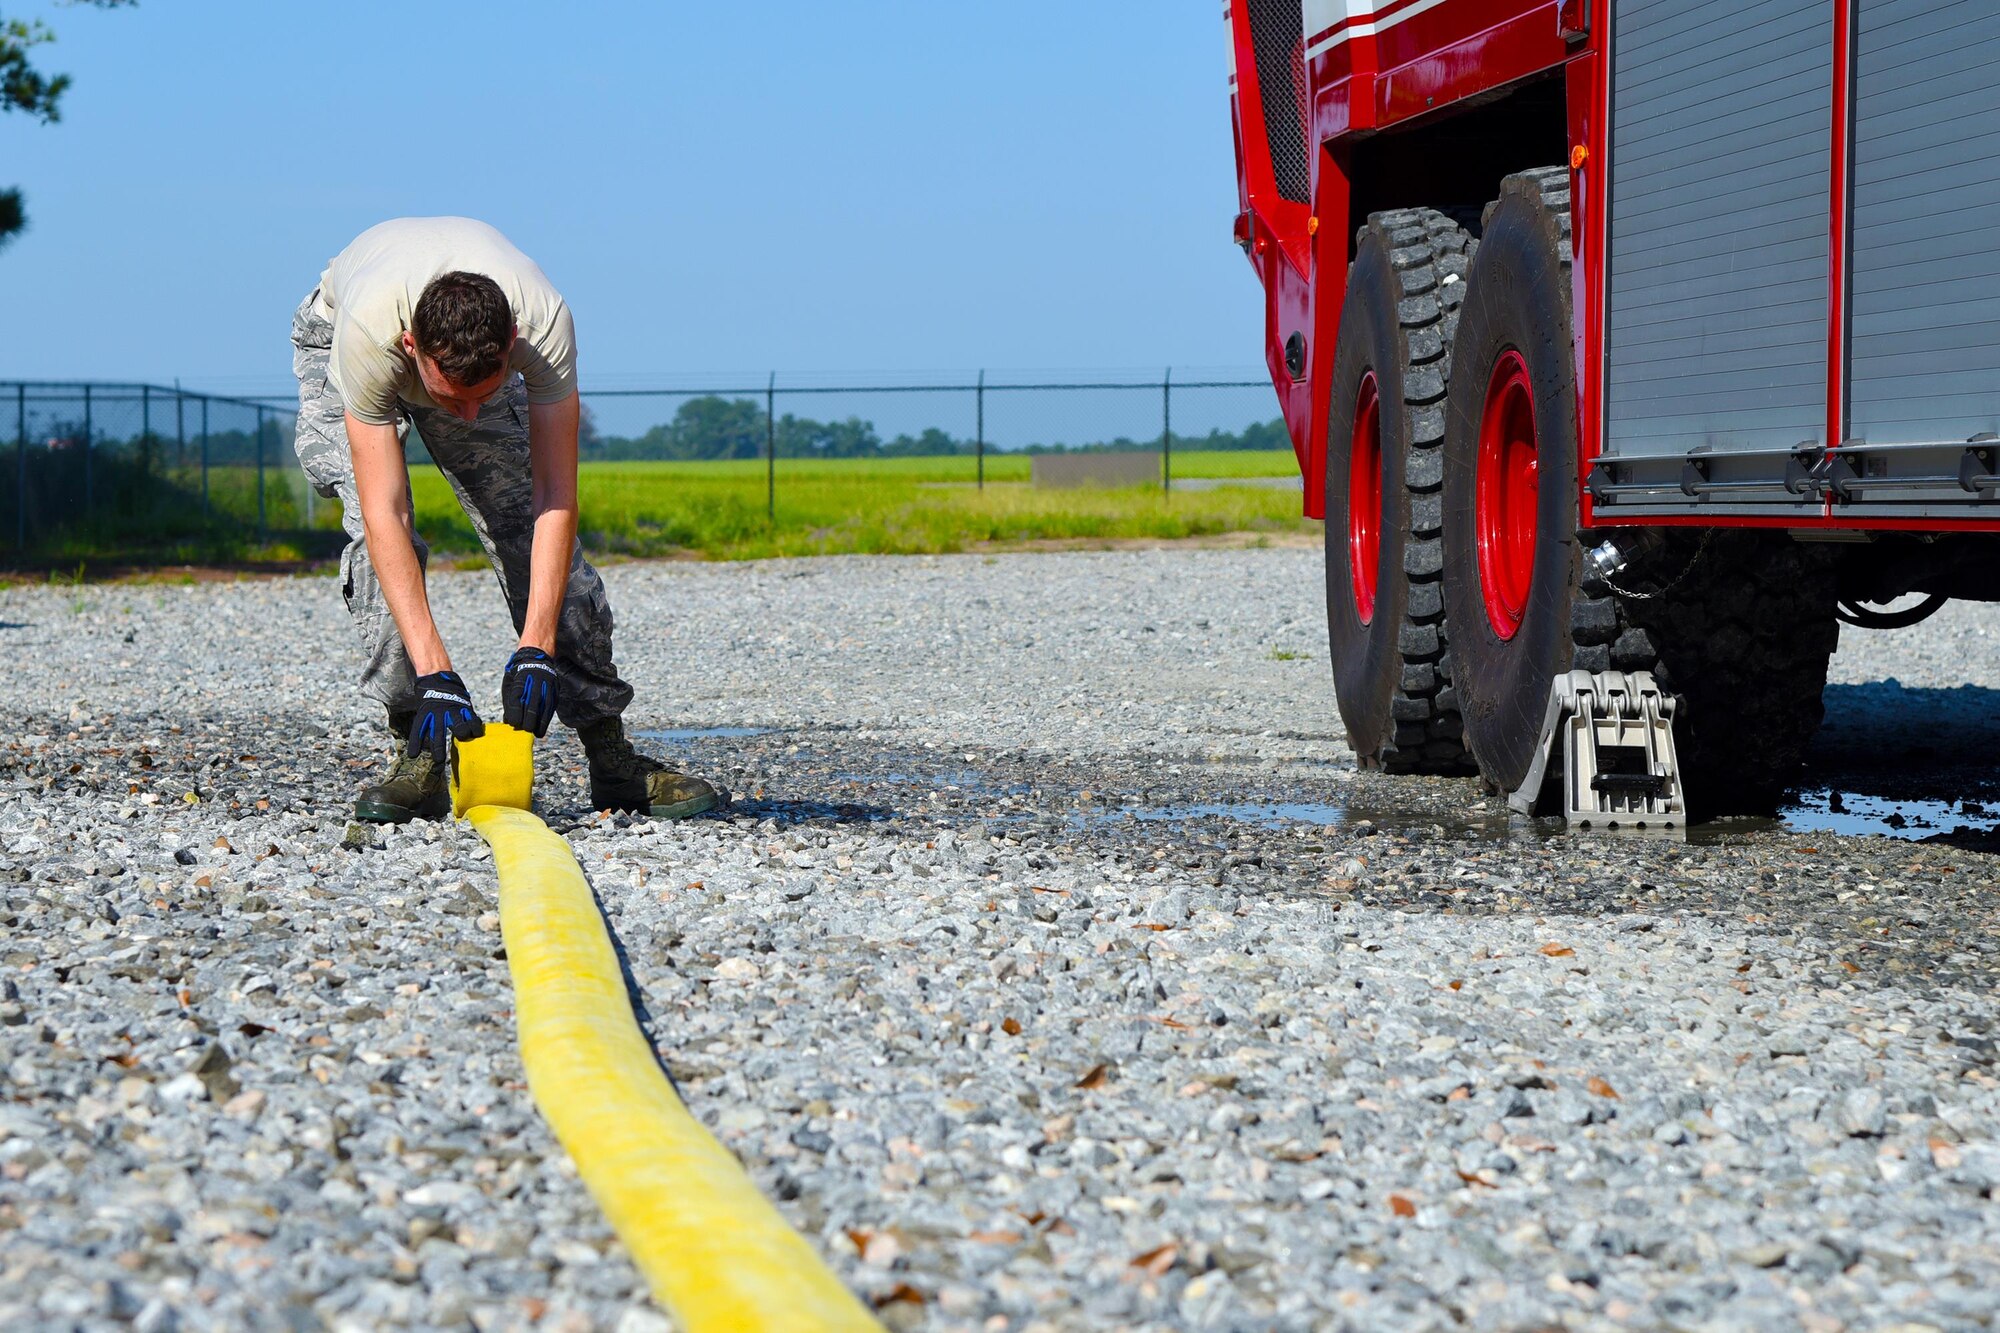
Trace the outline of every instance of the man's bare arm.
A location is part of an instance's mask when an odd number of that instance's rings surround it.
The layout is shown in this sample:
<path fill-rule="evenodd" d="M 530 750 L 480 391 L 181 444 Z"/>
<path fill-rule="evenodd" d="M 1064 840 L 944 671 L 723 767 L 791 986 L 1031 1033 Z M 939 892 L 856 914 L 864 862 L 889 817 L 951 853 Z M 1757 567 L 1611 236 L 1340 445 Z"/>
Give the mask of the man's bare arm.
<path fill-rule="evenodd" d="M 527 609 L 519 644 L 554 654 L 558 620 L 566 594 L 578 521 L 577 477 L 580 410 L 579 397 L 574 393 L 557 403 L 529 405 L 529 428 L 534 520 Z"/>
<path fill-rule="evenodd" d="M 412 506 L 402 444 L 393 425 L 366 424 L 347 414 L 346 427 L 364 527 L 368 556 L 417 676 L 450 670 L 452 665 L 429 609 L 422 567 L 416 554 Z"/>

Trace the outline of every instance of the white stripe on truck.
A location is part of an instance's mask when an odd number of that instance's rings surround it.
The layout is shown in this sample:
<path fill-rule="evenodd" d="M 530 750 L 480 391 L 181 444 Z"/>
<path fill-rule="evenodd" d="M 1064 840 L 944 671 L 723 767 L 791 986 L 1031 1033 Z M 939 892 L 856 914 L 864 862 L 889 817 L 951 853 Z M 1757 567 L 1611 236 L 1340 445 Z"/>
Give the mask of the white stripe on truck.
<path fill-rule="evenodd" d="M 1324 33 L 1323 38 L 1309 46 L 1305 54 L 1309 61 L 1339 46 L 1353 37 L 1373 35 L 1442 4 L 1446 0 L 1420 0 L 1397 8 L 1394 0 L 1303 0 L 1303 30 L 1308 38 Z"/>

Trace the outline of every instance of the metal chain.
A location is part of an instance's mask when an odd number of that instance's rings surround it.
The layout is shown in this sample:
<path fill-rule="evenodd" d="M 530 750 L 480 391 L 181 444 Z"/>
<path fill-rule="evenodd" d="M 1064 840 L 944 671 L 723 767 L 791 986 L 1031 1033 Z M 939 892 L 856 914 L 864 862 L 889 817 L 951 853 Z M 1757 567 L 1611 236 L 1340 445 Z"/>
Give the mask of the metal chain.
<path fill-rule="evenodd" d="M 1642 592 L 1622 587 L 1615 583 L 1607 576 L 1602 580 L 1612 592 L 1622 597 L 1635 600 L 1653 600 L 1672 592 L 1682 584 L 1701 563 L 1718 529 L 1709 527 L 1704 533 L 1696 550 L 1682 570 L 1668 583 L 1652 592 Z"/>

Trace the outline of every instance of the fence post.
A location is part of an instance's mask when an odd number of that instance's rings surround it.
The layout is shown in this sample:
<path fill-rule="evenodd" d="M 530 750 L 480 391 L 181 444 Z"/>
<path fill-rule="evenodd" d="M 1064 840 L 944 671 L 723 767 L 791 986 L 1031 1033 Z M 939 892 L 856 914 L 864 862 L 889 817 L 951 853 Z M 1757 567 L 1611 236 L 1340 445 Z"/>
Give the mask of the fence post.
<path fill-rule="evenodd" d="M 150 421 L 150 385 L 142 385 L 142 434 L 141 438 L 142 476 L 151 477 L 152 435 Z"/>
<path fill-rule="evenodd" d="M 983 417 L 984 399 L 984 372 L 982 368 L 978 374 L 976 389 L 976 469 L 977 489 L 983 491 L 983 465 L 984 443 Z"/>
<path fill-rule="evenodd" d="M 94 507 L 94 484 L 92 439 L 93 431 L 92 386 L 86 382 L 83 386 L 83 415 L 84 515 L 87 520 Z"/>
<path fill-rule="evenodd" d="M 185 444 L 184 397 L 177 378 L 175 384 L 175 396 L 176 438 L 177 446 L 175 467 L 177 471 L 185 467 Z"/>
<path fill-rule="evenodd" d="M 774 524 L 775 520 L 775 370 L 770 373 L 767 383 L 767 516 Z"/>
<path fill-rule="evenodd" d="M 255 410 L 258 528 L 261 541 L 267 537 L 265 490 L 265 469 L 263 428 L 265 408 L 258 404 Z"/>
<path fill-rule="evenodd" d="M 1163 377 L 1163 432 L 1162 437 L 1163 471 L 1162 475 L 1163 493 L 1170 493 L 1171 487 L 1171 366 L 1165 369 Z"/>
<path fill-rule="evenodd" d="M 25 383 L 17 384 L 17 530 L 16 541 L 17 551 L 25 553 L 26 544 L 26 516 L 28 504 L 27 487 L 27 474 L 25 396 Z"/>
<path fill-rule="evenodd" d="M 209 464 L 209 401 L 204 395 L 201 400 L 200 453 L 201 476 L 202 511 L 205 520 L 210 516 Z"/>

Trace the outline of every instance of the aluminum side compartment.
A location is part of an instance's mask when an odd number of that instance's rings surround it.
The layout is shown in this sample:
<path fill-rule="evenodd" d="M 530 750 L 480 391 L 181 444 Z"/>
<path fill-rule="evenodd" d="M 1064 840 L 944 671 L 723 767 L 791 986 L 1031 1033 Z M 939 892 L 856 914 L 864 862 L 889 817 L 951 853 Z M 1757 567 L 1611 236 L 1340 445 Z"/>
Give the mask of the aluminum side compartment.
<path fill-rule="evenodd" d="M 2000 523 L 2000 87 L 2000 6 L 1985 0 L 1616 0 L 1609 14 L 1607 175 L 1600 450 L 1587 479 L 1600 518 L 1744 519 L 1826 527 L 1886 520 Z"/>
<path fill-rule="evenodd" d="M 1603 449 L 1590 482 L 1600 511 L 1683 512 L 1693 507 L 1814 517 L 1821 506 L 1785 489 L 1786 465 L 1799 445 L 1825 443 L 1833 8 L 1826 0 L 1619 0 L 1611 9 L 1609 215 L 1606 286 Z"/>

